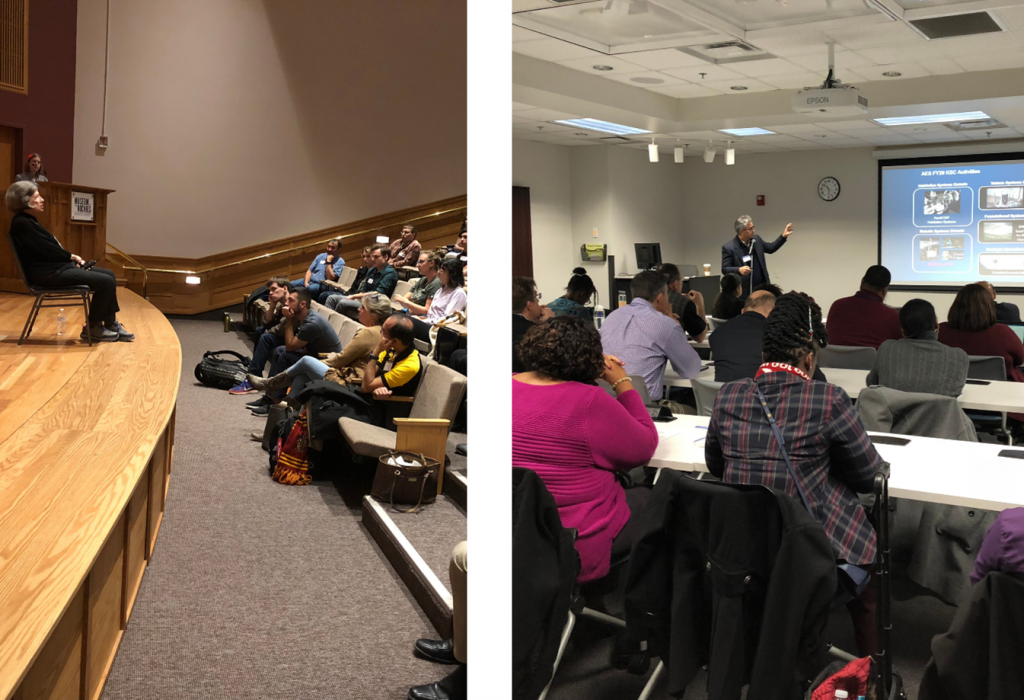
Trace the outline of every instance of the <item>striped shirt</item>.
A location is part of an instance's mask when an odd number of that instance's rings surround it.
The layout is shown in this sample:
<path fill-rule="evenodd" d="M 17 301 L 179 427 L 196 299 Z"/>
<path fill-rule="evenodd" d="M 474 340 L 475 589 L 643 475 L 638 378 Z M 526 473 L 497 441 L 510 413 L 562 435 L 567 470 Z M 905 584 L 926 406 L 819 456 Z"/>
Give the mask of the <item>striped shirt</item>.
<path fill-rule="evenodd" d="M 664 377 L 667 361 L 671 361 L 674 369 L 681 377 L 690 378 L 698 376 L 702 366 L 699 356 L 689 344 L 684 331 L 678 322 L 656 310 L 649 301 L 635 297 L 630 304 L 611 313 L 600 329 L 603 351 L 624 361 L 627 374 L 643 376 L 651 398 L 656 401 L 662 398 Z"/>
<path fill-rule="evenodd" d="M 705 443 L 705 458 L 709 471 L 726 482 L 764 485 L 799 499 L 799 495 L 755 390 L 755 381 L 761 389 L 781 431 L 793 466 L 810 503 L 811 514 L 823 527 L 832 544 L 836 559 L 857 565 L 872 564 L 876 553 L 876 535 L 855 493 L 871 493 L 875 473 L 886 465 L 871 442 L 849 397 L 843 389 L 825 382 L 809 381 L 785 372 L 771 372 L 754 379 L 742 379 L 723 385 L 716 398 Z"/>

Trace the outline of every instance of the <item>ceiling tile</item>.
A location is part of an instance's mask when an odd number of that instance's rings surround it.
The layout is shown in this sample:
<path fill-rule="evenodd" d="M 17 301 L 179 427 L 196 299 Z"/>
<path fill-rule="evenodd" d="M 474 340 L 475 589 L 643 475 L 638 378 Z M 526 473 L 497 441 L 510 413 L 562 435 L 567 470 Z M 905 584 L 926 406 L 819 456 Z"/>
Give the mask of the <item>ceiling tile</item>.
<path fill-rule="evenodd" d="M 702 82 L 733 79 L 745 77 L 740 74 L 730 69 L 715 65 L 708 64 L 699 66 L 669 69 L 662 71 L 679 78 L 698 84 Z"/>
<path fill-rule="evenodd" d="M 777 56 L 788 58 L 821 51 L 828 40 L 825 34 L 816 32 L 806 32 L 789 35 L 766 38 L 752 38 L 751 43 Z"/>
<path fill-rule="evenodd" d="M 997 128 L 995 129 L 983 130 L 964 132 L 959 132 L 974 140 L 982 140 L 997 139 L 1016 138 L 1020 137 L 1014 129 L 1008 128 Z"/>
<path fill-rule="evenodd" d="M 516 43 L 524 41 L 535 41 L 550 38 L 542 34 L 520 27 L 513 25 L 512 30 L 512 39 L 513 43 Z"/>
<path fill-rule="evenodd" d="M 922 62 L 925 67 L 934 75 L 943 75 L 960 73 L 964 72 L 964 68 L 958 64 L 958 62 L 950 58 L 934 58 Z"/>
<path fill-rule="evenodd" d="M 678 85 L 687 84 L 685 81 L 662 72 L 652 71 L 641 71 L 643 72 L 629 73 L 619 73 L 615 71 L 610 72 L 604 77 L 636 87 L 651 89 L 668 85 Z M 649 80 L 660 80 L 661 82 L 656 84 L 646 83 L 642 81 Z M 641 82 L 636 82 L 638 77 Z"/>
<path fill-rule="evenodd" d="M 1024 67 L 1024 50 L 1014 50 L 1010 51 L 999 51 L 991 53 L 980 53 L 958 56 L 954 61 L 968 71 L 977 71 L 994 70 Z"/>
<path fill-rule="evenodd" d="M 874 66 L 863 66 L 849 71 L 849 73 L 860 77 L 862 81 L 881 81 L 925 77 L 932 74 L 922 65 L 915 63 L 897 63 Z M 896 72 L 901 75 L 895 77 L 883 76 L 884 72 Z M 848 82 L 859 82 L 856 80 L 848 80 Z"/>
<path fill-rule="evenodd" d="M 512 119 L 525 119 L 537 121 L 547 121 L 571 119 L 579 118 L 579 115 L 575 115 L 558 111 L 546 109 L 534 109 L 517 112 Z"/>
<path fill-rule="evenodd" d="M 714 90 L 723 94 L 736 95 L 776 90 L 777 88 L 766 83 L 747 77 L 733 78 L 735 79 L 701 82 L 701 86 Z M 742 86 L 748 88 L 745 90 L 732 90 L 734 86 Z"/>
<path fill-rule="evenodd" d="M 705 141 L 713 139 L 722 139 L 727 138 L 727 135 L 714 131 L 709 130 L 707 131 L 683 132 L 674 132 L 668 135 L 673 138 L 679 138 L 686 142 L 694 143 L 698 141 Z"/>
<path fill-rule="evenodd" d="M 930 143 L 938 143 L 962 141 L 966 141 L 971 140 L 967 136 L 959 132 L 955 132 L 947 129 L 945 133 L 940 133 L 932 132 L 907 134 L 919 142 Z"/>
<path fill-rule="evenodd" d="M 817 86 L 823 82 L 825 74 L 820 74 L 809 72 L 803 72 L 789 75 L 775 76 L 769 76 L 761 78 L 762 82 L 769 84 L 777 88 L 798 90 L 806 87 Z"/>
<path fill-rule="evenodd" d="M 534 124 L 539 121 L 535 119 L 531 119 L 524 117 L 517 116 L 513 113 L 512 121 L 514 126 L 518 124 Z"/>
<path fill-rule="evenodd" d="M 881 129 L 884 128 L 872 122 L 867 117 L 857 120 L 847 120 L 837 121 L 819 122 L 822 127 L 828 129 L 841 132 L 852 130 L 866 130 Z"/>
<path fill-rule="evenodd" d="M 876 145 L 912 144 L 919 142 L 907 134 L 889 133 L 883 133 L 876 134 L 866 134 L 859 138 L 864 141 Z"/>
<path fill-rule="evenodd" d="M 570 43 L 555 39 L 544 39 L 537 41 L 530 41 L 513 44 L 513 52 L 548 61 L 558 61 L 582 58 L 603 58 L 603 54 Z"/>
<path fill-rule="evenodd" d="M 934 43 L 942 48 L 944 56 L 955 58 L 974 53 L 986 53 L 1017 49 L 1024 46 L 1019 36 L 1011 32 L 999 32 L 972 36 L 941 39 L 934 40 Z"/>
<path fill-rule="evenodd" d="M 618 74 L 629 73 L 637 73 L 646 71 L 643 67 L 610 56 L 598 55 L 594 57 L 581 58 L 558 61 L 561 65 L 585 72 L 605 77 L 610 77 L 609 73 L 614 72 Z M 610 66 L 614 71 L 601 71 L 593 69 L 595 65 Z"/>
<path fill-rule="evenodd" d="M 892 126 L 884 127 L 888 131 L 910 134 L 931 133 L 947 133 L 951 130 L 942 124 L 938 123 L 926 124 L 904 125 Z"/>
<path fill-rule="evenodd" d="M 994 14 L 1007 26 L 1012 29 L 1024 29 L 1024 7 L 1013 7 L 1009 8 L 1002 8 L 994 11 Z"/>
<path fill-rule="evenodd" d="M 531 109 L 535 109 L 534 105 L 530 105 L 513 101 L 512 104 L 512 110 L 513 112 Z"/>
<path fill-rule="evenodd" d="M 923 40 L 917 33 L 904 23 L 895 21 L 873 24 L 866 24 L 830 29 L 827 33 L 843 47 L 854 50 L 867 48 L 888 46 L 896 44 L 906 44 Z"/>
<path fill-rule="evenodd" d="M 802 70 L 808 70 L 820 74 L 822 80 L 828 72 L 828 64 L 827 47 L 822 46 L 819 51 L 811 54 L 790 58 L 791 62 Z M 848 68 L 853 68 L 866 65 L 874 65 L 874 62 L 855 51 L 836 49 L 834 59 L 838 77 L 843 78 L 843 71 Z"/>
<path fill-rule="evenodd" d="M 659 49 L 659 50 L 619 54 L 616 57 L 628 62 L 644 67 L 656 70 L 662 70 L 668 68 L 677 68 L 690 66 L 709 65 L 706 61 L 675 49 Z"/>
<path fill-rule="evenodd" d="M 532 134 L 544 134 L 562 132 L 570 132 L 576 127 L 573 127 L 546 122 L 531 122 L 527 123 L 521 123 L 513 124 L 513 132 L 517 133 Z"/>
<path fill-rule="evenodd" d="M 811 134 L 815 132 L 823 133 L 823 127 L 813 123 L 796 123 L 774 126 L 766 126 L 766 128 L 781 134 L 790 134 L 795 135 L 800 138 L 806 138 Z"/>
<path fill-rule="evenodd" d="M 714 90 L 701 86 L 693 84 L 678 84 L 680 85 L 662 86 L 652 86 L 650 89 L 655 92 L 677 98 L 695 98 L 721 94 Z"/>
<path fill-rule="evenodd" d="M 858 53 L 865 58 L 876 64 L 885 64 L 911 62 L 916 62 L 928 59 L 944 57 L 945 53 L 941 45 L 918 37 L 916 41 L 910 41 L 900 44 L 860 49 Z"/>
<path fill-rule="evenodd" d="M 741 141 L 752 143 L 774 145 L 782 145 L 789 143 L 800 141 L 801 139 L 793 135 L 781 134 L 774 134 L 772 135 L 755 136 L 747 137 L 743 137 Z"/>
<path fill-rule="evenodd" d="M 737 62 L 728 64 L 728 68 L 745 76 L 757 77 L 798 73 L 804 70 L 802 66 L 780 58 L 766 59 Z"/>

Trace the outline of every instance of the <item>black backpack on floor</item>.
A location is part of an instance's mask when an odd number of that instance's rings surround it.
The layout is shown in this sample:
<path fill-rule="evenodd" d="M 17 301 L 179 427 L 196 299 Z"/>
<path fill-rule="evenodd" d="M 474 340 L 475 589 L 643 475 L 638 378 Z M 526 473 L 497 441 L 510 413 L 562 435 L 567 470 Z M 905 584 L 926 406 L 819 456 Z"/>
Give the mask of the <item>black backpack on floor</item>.
<path fill-rule="evenodd" d="M 194 373 L 197 380 L 206 386 L 221 389 L 229 389 L 239 384 L 245 379 L 251 359 L 236 352 L 224 350 L 226 351 L 209 351 L 205 353 L 200 363 L 196 365 Z M 224 358 L 220 356 L 230 356 L 237 359 Z"/>

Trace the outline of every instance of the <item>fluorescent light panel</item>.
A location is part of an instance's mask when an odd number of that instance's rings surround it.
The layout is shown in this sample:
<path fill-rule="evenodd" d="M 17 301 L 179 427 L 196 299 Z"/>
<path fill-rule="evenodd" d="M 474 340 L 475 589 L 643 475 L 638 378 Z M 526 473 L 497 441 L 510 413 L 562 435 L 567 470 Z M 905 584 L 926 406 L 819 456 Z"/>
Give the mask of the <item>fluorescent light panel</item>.
<path fill-rule="evenodd" d="M 555 120 L 555 123 L 589 129 L 619 135 L 627 135 L 646 134 L 651 133 L 650 131 L 588 118 L 583 119 L 561 120 Z"/>
<path fill-rule="evenodd" d="M 955 113 L 915 116 L 903 117 L 881 118 L 871 120 L 884 126 L 894 126 L 952 122 L 968 121 L 986 119 L 992 118 L 982 111 L 975 111 L 973 112 Z"/>
<path fill-rule="evenodd" d="M 748 136 L 770 135 L 774 135 L 777 133 L 758 127 L 750 127 L 752 128 L 722 129 L 717 131 L 739 137 Z"/>

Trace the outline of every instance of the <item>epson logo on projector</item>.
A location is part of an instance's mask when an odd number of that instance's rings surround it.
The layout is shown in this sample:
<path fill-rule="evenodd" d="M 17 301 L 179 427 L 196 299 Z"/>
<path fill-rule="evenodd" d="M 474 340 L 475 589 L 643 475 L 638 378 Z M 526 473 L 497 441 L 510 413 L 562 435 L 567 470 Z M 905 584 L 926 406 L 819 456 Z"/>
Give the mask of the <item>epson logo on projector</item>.
<path fill-rule="evenodd" d="M 829 104 L 829 97 L 820 96 L 818 97 L 810 97 L 805 100 L 807 104 Z"/>
<path fill-rule="evenodd" d="M 799 91 L 793 95 L 791 104 L 794 111 L 798 113 L 833 116 L 859 115 L 867 112 L 867 100 L 859 94 L 856 88 L 844 85 L 827 88 L 810 88 Z"/>

